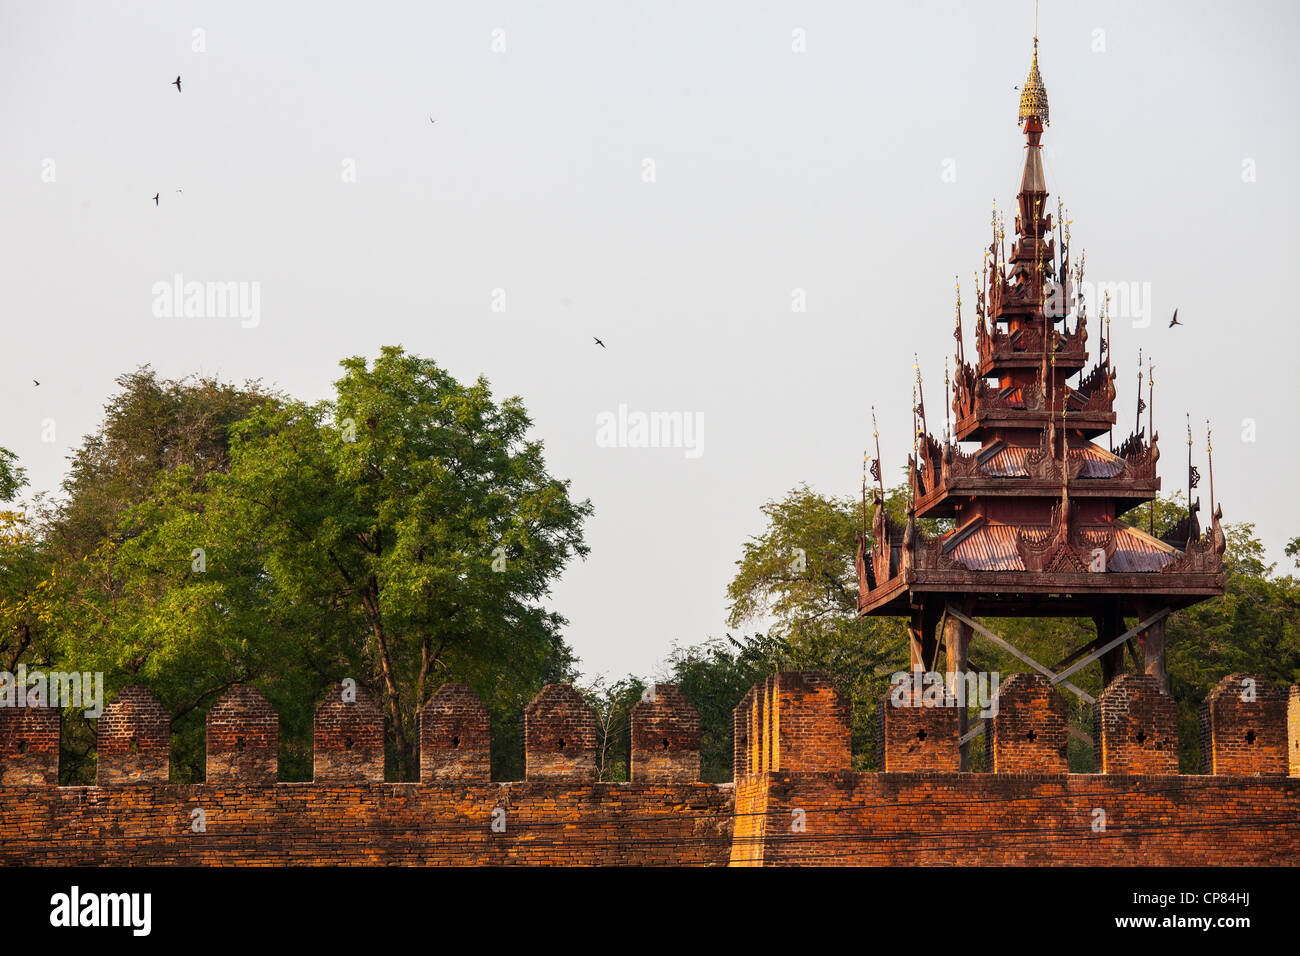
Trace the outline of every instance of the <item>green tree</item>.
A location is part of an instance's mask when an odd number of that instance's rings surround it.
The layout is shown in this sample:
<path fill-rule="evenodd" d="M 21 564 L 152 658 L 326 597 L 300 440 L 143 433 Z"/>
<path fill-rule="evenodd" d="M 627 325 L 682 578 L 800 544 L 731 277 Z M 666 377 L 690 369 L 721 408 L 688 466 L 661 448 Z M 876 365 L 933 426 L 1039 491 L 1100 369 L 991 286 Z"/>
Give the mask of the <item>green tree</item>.
<path fill-rule="evenodd" d="M 9 450 L 0 446 L 0 503 L 12 501 L 26 484 L 25 472 L 17 463 L 17 456 Z"/>
<path fill-rule="evenodd" d="M 238 387 L 211 377 L 191 376 L 180 379 L 160 379 L 148 365 L 117 377 L 118 391 L 105 406 L 103 423 L 93 434 L 87 435 L 73 457 L 58 501 L 44 510 L 42 536 L 60 559 L 81 560 L 107 542 L 121 543 L 140 531 L 140 523 L 122 520 L 127 511 L 151 498 L 157 477 L 187 466 L 190 482 L 197 487 L 208 473 L 225 470 L 229 464 L 230 427 L 257 408 L 280 398 L 254 381 Z"/>
<path fill-rule="evenodd" d="M 0 670 L 13 672 L 20 661 L 43 667 L 53 658 L 49 629 L 51 610 L 48 585 L 49 563 L 25 509 L 15 510 L 0 507 Z M 10 502 L 26 484 L 25 474 L 12 452 L 0 447 L 0 502 Z"/>
<path fill-rule="evenodd" d="M 212 477 L 227 522 L 258 542 L 264 569 L 285 604 L 328 609 L 350 639 L 337 666 L 352 668 L 388 713 L 389 752 L 396 777 L 410 780 L 416 772 L 417 714 L 437 686 L 448 680 L 465 680 L 496 711 L 518 712 L 542 683 L 571 677 L 573 660 L 560 635 L 563 618 L 539 606 L 569 558 L 586 555 L 580 525 L 591 512 L 590 502 L 571 502 L 567 483 L 547 474 L 540 444 L 525 437 L 531 423 L 518 397 L 495 403 L 485 379 L 464 387 L 433 362 L 387 346 L 371 366 L 362 357 L 345 360 L 335 399 L 310 406 L 295 402 L 259 409 L 234 429 L 230 473 Z M 497 737 L 503 769 L 518 743 Z"/>
<path fill-rule="evenodd" d="M 200 582 L 211 590 L 213 579 L 199 577 L 193 588 L 175 588 L 191 574 L 192 549 L 211 540 L 199 533 L 179 537 L 184 522 L 195 523 L 203 513 L 204 477 L 229 467 L 230 427 L 254 409 L 279 399 L 256 383 L 235 386 L 204 376 L 162 380 L 147 365 L 117 378 L 119 390 L 105 406 L 103 423 L 76 451 L 57 500 L 37 500 L 37 549 L 49 567 L 43 593 L 53 648 L 47 661 L 28 656 L 27 663 L 104 672 L 108 696 L 127 683 L 146 681 L 176 716 L 173 759 L 180 779 L 200 779 L 203 771 L 202 718 L 205 709 L 233 681 L 250 675 L 236 648 L 259 645 L 266 622 L 253 614 L 239 622 L 217 604 L 195 604 L 189 616 L 179 617 L 178 604 L 202 600 Z M 60 775 L 65 783 L 88 783 L 93 772 L 94 728 L 79 709 L 65 713 Z M 234 637 L 234 624 L 248 624 L 252 630 Z M 204 617 L 231 625 L 214 629 Z"/>
<path fill-rule="evenodd" d="M 591 505 L 570 501 L 566 484 L 546 474 L 540 443 L 526 439 L 530 423 L 518 398 L 495 403 L 484 380 L 464 387 L 431 362 L 388 347 L 375 362 L 347 359 L 334 399 L 309 405 L 253 387 L 243 391 L 205 379 L 160 382 L 147 368 L 123 377 L 102 426 L 78 451 L 61 500 L 45 509 L 40 546 L 53 562 L 48 599 L 57 658 L 71 668 L 105 671 L 108 695 L 129 682 L 149 685 L 173 715 L 173 767 L 177 780 L 201 779 L 203 771 L 203 719 L 209 706 L 234 682 L 253 682 L 281 714 L 282 779 L 311 777 L 311 716 L 328 686 L 352 675 L 386 710 L 390 778 L 413 779 L 418 710 L 441 682 L 459 680 L 472 685 L 493 712 L 494 774 L 515 779 L 522 774 L 521 712 L 541 684 L 572 678 L 574 661 L 559 632 L 564 620 L 539 605 L 567 559 L 586 554 L 580 530 Z M 94 729 L 78 713 L 65 723 L 64 782 L 87 782 L 93 769 Z"/>

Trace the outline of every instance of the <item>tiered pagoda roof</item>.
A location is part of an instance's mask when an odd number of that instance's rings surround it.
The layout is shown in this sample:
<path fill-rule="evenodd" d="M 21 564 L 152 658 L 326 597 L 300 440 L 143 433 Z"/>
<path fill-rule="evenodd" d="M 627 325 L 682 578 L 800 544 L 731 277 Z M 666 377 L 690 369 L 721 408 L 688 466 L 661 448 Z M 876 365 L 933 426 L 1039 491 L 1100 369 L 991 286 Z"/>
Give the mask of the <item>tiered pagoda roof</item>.
<path fill-rule="evenodd" d="M 1160 539 L 1121 519 L 1124 514 L 1158 495 L 1158 436 L 1141 428 L 1112 450 L 1092 440 L 1112 433 L 1116 420 L 1115 372 L 1104 327 L 1096 364 L 1089 368 L 1086 304 L 1074 294 L 1084 263 L 1069 266 L 1069 222 L 1055 222 L 1047 209 L 1048 194 L 1040 142 L 1048 122 L 1047 94 L 1038 69 L 1036 37 L 1034 57 L 1020 100 L 1019 120 L 1027 144 L 1009 255 L 997 216 L 977 303 L 974 358 L 965 356 L 958 300 L 957 327 L 958 353 L 951 408 L 955 421 L 940 441 L 929 433 L 920 406 L 915 451 L 909 458 L 911 497 L 904 527 L 888 519 L 880 489 L 872 528 L 875 547 L 859 546 L 860 612 L 865 615 L 915 614 L 922 603 L 957 599 L 968 613 L 1036 616 L 1134 613 L 1161 603 L 1175 609 L 1223 593 L 1221 511 L 1214 511 L 1208 531 L 1202 535 L 1193 510 L 1171 537 Z M 918 518 L 953 518 L 955 530 L 930 538 L 915 525 Z"/>

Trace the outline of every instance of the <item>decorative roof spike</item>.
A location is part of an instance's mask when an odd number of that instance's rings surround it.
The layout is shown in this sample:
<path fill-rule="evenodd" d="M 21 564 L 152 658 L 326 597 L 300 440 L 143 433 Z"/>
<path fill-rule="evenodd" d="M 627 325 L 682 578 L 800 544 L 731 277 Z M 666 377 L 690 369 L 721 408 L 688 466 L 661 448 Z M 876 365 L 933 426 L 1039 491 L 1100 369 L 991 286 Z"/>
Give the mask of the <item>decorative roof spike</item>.
<path fill-rule="evenodd" d="M 1030 119 L 1037 119 L 1044 126 L 1049 125 L 1049 111 L 1047 94 L 1039 70 L 1037 56 L 1038 38 L 1034 37 L 1034 51 L 1029 74 L 1022 88 L 1019 107 L 1018 124 L 1022 126 Z"/>

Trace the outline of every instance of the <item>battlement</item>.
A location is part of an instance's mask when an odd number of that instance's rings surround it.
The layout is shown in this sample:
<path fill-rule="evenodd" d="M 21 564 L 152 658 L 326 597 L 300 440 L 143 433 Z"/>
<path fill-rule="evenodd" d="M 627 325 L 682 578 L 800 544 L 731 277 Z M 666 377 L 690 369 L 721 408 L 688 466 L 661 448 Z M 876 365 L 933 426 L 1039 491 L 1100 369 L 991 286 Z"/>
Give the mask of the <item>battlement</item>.
<path fill-rule="evenodd" d="M 345 782 L 352 781 L 382 782 L 384 778 L 384 725 L 382 712 L 354 682 L 346 681 L 334 686 L 317 708 L 313 723 L 313 780 Z"/>
<path fill-rule="evenodd" d="M 61 713 L 56 709 L 38 703 L 26 707 L 0 709 L 0 786 L 58 786 L 59 752 L 61 734 Z"/>
<path fill-rule="evenodd" d="M 1098 699 L 1094 709 L 1094 744 L 1095 768 L 1102 773 L 1176 774 L 1178 770 L 1177 710 L 1173 699 L 1164 693 L 1159 681 L 1149 675 L 1129 673 L 1116 678 Z"/>
<path fill-rule="evenodd" d="M 1219 775 L 1248 775 L 1286 776 L 1288 772 L 1288 754 L 1295 746 L 1288 748 L 1287 693 L 1280 688 L 1251 675 L 1237 673 L 1225 677 L 1217 683 L 1201 706 L 1201 765 L 1203 773 Z"/>
<path fill-rule="evenodd" d="M 630 780 L 635 781 L 697 781 L 700 775 L 701 723 L 698 713 L 680 689 L 673 685 L 654 683 L 632 709 L 630 719 L 631 753 Z"/>
<path fill-rule="evenodd" d="M 850 707 L 826 673 L 786 671 L 753 685 L 732 713 L 735 783 L 700 784 L 701 718 L 678 687 L 656 684 L 632 710 L 630 781 L 596 782 L 597 716 L 572 686 L 552 683 L 524 708 L 525 781 L 491 782 L 488 710 L 465 684 L 441 686 L 420 713 L 420 783 L 383 783 L 384 714 L 351 680 L 331 687 L 314 715 L 313 783 L 278 782 L 279 720 L 272 705 L 251 685 L 233 685 L 207 714 L 207 783 L 169 784 L 170 717 L 151 692 L 135 685 L 120 692 L 100 718 L 98 786 L 58 787 L 59 713 L 41 706 L 0 707 L 0 863 L 125 864 L 445 863 L 747 864 L 833 863 L 1277 864 L 1300 853 L 1300 694 L 1242 673 L 1223 678 L 1202 709 L 1205 774 L 1177 776 L 1174 704 L 1148 675 L 1126 674 L 1113 682 L 1095 706 L 1096 773 L 1066 773 L 1066 705 L 1049 681 L 1037 675 L 1014 675 L 1003 682 L 985 729 L 991 773 L 957 772 L 956 707 L 930 705 L 915 691 L 882 702 L 881 730 L 885 769 L 880 774 L 851 771 Z M 1042 840 L 1023 841 L 1025 832 L 1046 833 Z M 1110 829 L 1094 826 L 1100 809 Z M 191 825 L 199 809 L 207 826 Z"/>
<path fill-rule="evenodd" d="M 1068 713 L 1066 701 L 1052 686 L 1047 678 L 1040 674 L 1020 673 L 1013 675 L 1000 685 L 997 697 L 997 712 L 988 722 L 986 733 L 986 751 L 990 757 L 987 765 L 996 773 L 1067 773 Z"/>
<path fill-rule="evenodd" d="M 102 714 L 97 723 L 97 778 L 100 785 L 143 784 L 168 781 L 170 765 L 170 717 L 152 692 L 141 686 L 133 685 L 124 688 Z"/>
<path fill-rule="evenodd" d="M 836 772 L 851 769 L 850 706 L 829 677 L 822 672 L 781 671 L 752 687 L 732 711 L 734 779 L 769 772 Z M 1300 769 L 1300 687 L 1280 688 L 1258 676 L 1238 673 L 1222 678 L 1201 707 L 1202 772 L 1213 775 L 1298 776 Z M 1104 774 L 1177 774 L 1177 716 L 1174 702 L 1148 674 L 1124 674 L 1111 683 L 1094 706 L 1094 772 Z M 1065 773 L 1068 730 L 1066 702 L 1044 676 L 1022 672 L 1001 682 L 984 743 L 992 773 Z M 214 783 L 269 784 L 278 781 L 279 719 L 270 702 L 252 685 L 235 684 L 211 707 L 206 720 L 207 780 Z M 169 776 L 170 716 L 149 689 L 129 685 L 118 694 L 97 722 L 99 786 L 165 784 Z M 346 680 L 334 686 L 317 707 L 313 724 L 313 779 L 318 782 L 382 782 L 384 778 L 384 714 L 359 686 Z M 523 710 L 526 779 L 596 779 L 598 730 L 596 714 L 573 686 L 558 683 L 545 686 Z M 490 723 L 487 708 L 468 686 L 451 682 L 439 688 L 420 712 L 420 782 L 490 780 Z M 700 774 L 701 724 L 698 713 L 678 687 L 656 683 L 630 711 L 631 781 L 694 782 Z M 957 771 L 959 756 L 957 709 L 905 685 L 882 698 L 877 715 L 877 739 L 884 773 Z M 59 711 L 32 701 L 25 707 L 0 707 L 0 786 L 57 786 L 61 722 Z"/>
<path fill-rule="evenodd" d="M 277 779 L 279 744 L 279 718 L 267 699 L 251 685 L 235 684 L 209 711 L 206 721 L 206 778 L 212 782 L 244 781 L 250 783 L 273 783 Z"/>
<path fill-rule="evenodd" d="M 490 775 L 490 724 L 487 708 L 468 686 L 458 683 L 448 683 L 439 688 L 420 712 L 420 778 L 422 783 L 459 779 L 488 781 Z"/>

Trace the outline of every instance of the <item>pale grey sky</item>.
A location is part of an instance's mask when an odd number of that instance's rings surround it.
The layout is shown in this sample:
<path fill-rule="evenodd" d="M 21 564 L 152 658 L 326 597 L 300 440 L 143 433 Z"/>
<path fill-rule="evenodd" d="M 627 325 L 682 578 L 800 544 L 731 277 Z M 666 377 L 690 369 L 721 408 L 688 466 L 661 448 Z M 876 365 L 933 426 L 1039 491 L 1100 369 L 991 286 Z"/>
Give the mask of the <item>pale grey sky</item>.
<path fill-rule="evenodd" d="M 725 589 L 744 540 L 761 529 L 759 505 L 804 480 L 823 493 L 856 494 L 875 402 L 886 468 L 895 475 L 908 450 L 912 352 L 918 352 L 936 410 L 951 338 L 954 275 L 969 309 L 993 200 L 1010 209 L 1023 156 L 1015 109 L 1030 59 L 1034 3 L 570 3 L 55 3 L 0 3 L 0 310 L 0 443 L 18 452 L 36 491 L 57 487 L 70 449 L 96 426 L 116 376 L 147 361 L 166 377 L 201 371 L 237 381 L 259 377 L 309 401 L 328 395 L 341 358 L 395 343 L 435 359 L 464 381 L 485 373 L 499 395 L 522 395 L 553 470 L 594 503 L 589 559 L 570 568 L 552 596 L 586 672 L 653 674 L 672 644 L 724 633 Z M 1114 322 L 1122 439 L 1132 419 L 1137 347 L 1154 356 L 1165 489 L 1185 482 L 1185 411 L 1191 412 L 1203 472 L 1204 419 L 1214 419 L 1216 491 L 1228 521 L 1256 521 L 1274 560 L 1300 525 L 1295 483 L 1297 188 L 1298 9 L 1295 3 L 1043 3 L 1039 55 L 1053 120 L 1044 138 L 1050 202 L 1064 198 L 1090 280 L 1150 284 L 1151 326 Z M 703 451 L 597 447 L 596 417 L 624 405 L 633 411 L 681 411 L 704 416 Z M 154 317 L 152 288 L 180 272 L 187 280 L 259 282 L 261 319 Z M 805 289 L 807 312 L 792 313 L 792 290 Z M 1254 419 L 1258 440 L 1242 441 L 1243 419 Z M 493 289 L 504 290 L 505 312 L 492 312 Z M 1186 328 L 1165 328 L 1175 305 Z"/>

